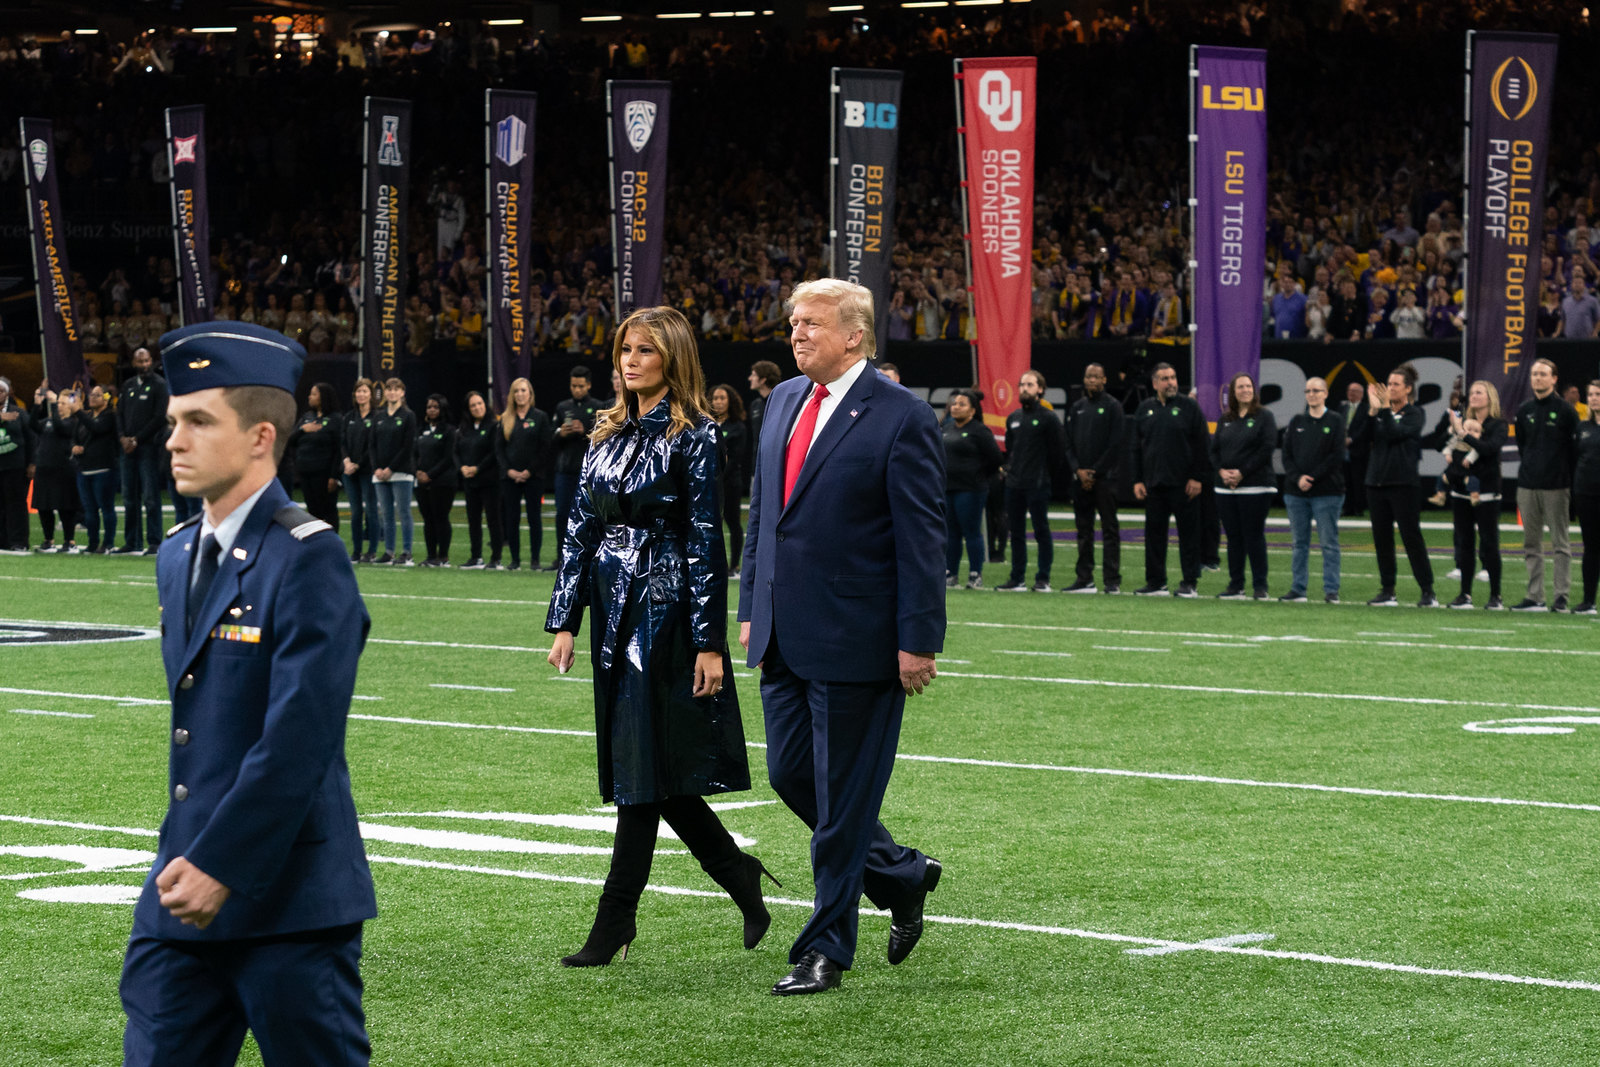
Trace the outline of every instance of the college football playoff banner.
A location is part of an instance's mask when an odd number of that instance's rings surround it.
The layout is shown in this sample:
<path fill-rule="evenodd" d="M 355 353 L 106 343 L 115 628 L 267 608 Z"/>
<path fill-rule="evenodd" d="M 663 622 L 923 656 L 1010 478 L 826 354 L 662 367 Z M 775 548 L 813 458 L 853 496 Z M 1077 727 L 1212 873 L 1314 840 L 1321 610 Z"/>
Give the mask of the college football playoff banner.
<path fill-rule="evenodd" d="M 955 60 L 959 127 L 964 167 L 962 186 L 976 333 L 975 348 L 976 385 L 986 393 L 985 422 L 1003 439 L 1006 417 L 1017 408 L 1016 383 L 1031 363 L 1031 311 L 1036 59 L 1031 57 Z"/>
<path fill-rule="evenodd" d="M 1503 410 L 1513 412 L 1530 395 L 1528 376 L 1535 353 L 1550 102 L 1554 88 L 1558 38 L 1552 35 L 1468 32 L 1468 154 L 1466 176 L 1467 279 L 1465 286 L 1466 327 L 1462 338 L 1467 381 L 1483 379 L 1497 385 Z"/>
<path fill-rule="evenodd" d="M 176 257 L 180 275 L 180 300 L 182 323 L 187 325 L 211 320 L 213 316 L 213 287 L 209 257 L 209 222 L 205 163 L 204 106 L 166 108 L 166 120 Z"/>
<path fill-rule="evenodd" d="M 88 378 L 77 311 L 71 301 L 71 275 L 65 246 L 66 226 L 60 207 L 53 125 L 49 120 L 22 118 L 20 124 L 23 171 L 25 178 L 45 374 L 49 384 L 58 390 Z"/>
<path fill-rule="evenodd" d="M 831 239 L 831 275 L 869 288 L 874 296 L 876 338 L 880 346 L 886 341 L 891 297 L 891 255 L 894 244 L 894 223 L 899 115 L 903 74 L 898 71 L 832 68 L 833 125 Z"/>
<path fill-rule="evenodd" d="M 410 101 L 369 97 L 365 101 L 365 136 L 363 206 L 362 348 L 363 356 L 362 375 L 381 379 L 396 375 L 399 358 L 404 350 L 404 304 L 407 272 L 405 222 L 410 203 L 409 168 L 412 106 Z"/>
<path fill-rule="evenodd" d="M 664 203 L 669 125 L 670 83 L 658 81 L 607 81 L 607 103 L 611 169 L 612 231 L 618 321 L 637 308 L 663 303 L 663 277 Z"/>
<path fill-rule="evenodd" d="M 1200 406 L 1210 422 L 1220 419 L 1220 392 L 1234 374 L 1247 373 L 1259 383 L 1267 196 L 1267 127 L 1265 105 L 1266 54 L 1265 50 L 1196 46 L 1191 48 L 1192 131 L 1191 148 L 1193 248 L 1194 252 L 1192 317 L 1193 331 L 1194 384 Z"/>
<path fill-rule="evenodd" d="M 489 373 L 497 405 L 502 404 L 511 380 L 531 374 L 532 335 L 527 313 L 531 282 L 527 255 L 531 220 L 536 97 L 534 93 L 486 90 L 486 147 L 489 269 L 488 280 Z"/>

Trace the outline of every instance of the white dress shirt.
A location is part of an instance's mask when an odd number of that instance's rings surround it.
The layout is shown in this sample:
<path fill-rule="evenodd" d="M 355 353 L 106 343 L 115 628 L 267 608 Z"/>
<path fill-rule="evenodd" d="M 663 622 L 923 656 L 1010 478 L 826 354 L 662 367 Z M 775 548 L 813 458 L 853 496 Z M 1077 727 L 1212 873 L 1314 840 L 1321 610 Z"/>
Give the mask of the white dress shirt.
<path fill-rule="evenodd" d="M 202 520 L 200 531 L 200 540 L 196 542 L 196 550 L 206 535 L 213 536 L 219 546 L 219 563 L 228 556 L 245 522 L 266 490 L 272 484 L 272 479 L 268 479 L 261 487 L 217 524 L 213 525 L 207 512 Z"/>
<path fill-rule="evenodd" d="M 826 383 L 828 395 L 821 401 L 811 442 L 807 443 L 807 450 L 821 432 L 831 416 L 841 403 L 858 378 L 869 365 L 866 359 L 862 358 L 834 380 Z M 800 411 L 810 400 L 816 388 L 814 384 L 807 392 Z M 789 431 L 791 441 L 799 420 L 798 415 L 794 424 Z"/>

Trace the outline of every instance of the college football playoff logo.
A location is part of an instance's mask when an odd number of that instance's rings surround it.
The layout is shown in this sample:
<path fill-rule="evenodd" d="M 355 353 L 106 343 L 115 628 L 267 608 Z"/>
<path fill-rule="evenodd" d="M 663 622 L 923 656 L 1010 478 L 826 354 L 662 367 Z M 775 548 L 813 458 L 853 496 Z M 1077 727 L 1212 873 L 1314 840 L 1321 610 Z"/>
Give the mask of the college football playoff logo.
<path fill-rule="evenodd" d="M 626 137 L 634 152 L 640 152 L 651 137 L 657 113 L 657 106 L 654 102 L 642 100 L 634 100 L 627 103 L 624 114 Z"/>
<path fill-rule="evenodd" d="M 36 180 L 42 181 L 47 171 L 49 163 L 49 150 L 45 141 L 41 139 L 35 139 L 30 142 L 28 149 Z"/>
<path fill-rule="evenodd" d="M 1497 111 L 1509 121 L 1518 121 L 1527 115 L 1535 103 L 1538 93 L 1538 83 L 1530 64 L 1519 55 L 1507 58 L 1494 73 L 1490 87 L 1490 98 Z"/>
<path fill-rule="evenodd" d="M 387 166 L 401 166 L 403 162 L 398 141 L 399 116 L 386 115 L 382 116 L 382 130 L 377 164 Z"/>

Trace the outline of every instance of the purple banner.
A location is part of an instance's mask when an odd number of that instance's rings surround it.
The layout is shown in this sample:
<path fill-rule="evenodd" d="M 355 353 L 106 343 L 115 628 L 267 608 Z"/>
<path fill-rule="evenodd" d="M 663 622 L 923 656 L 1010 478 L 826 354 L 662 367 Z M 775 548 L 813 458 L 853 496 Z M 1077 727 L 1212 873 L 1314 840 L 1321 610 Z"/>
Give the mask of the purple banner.
<path fill-rule="evenodd" d="M 405 221 L 411 205 L 408 176 L 412 105 L 410 101 L 368 97 L 365 104 L 365 136 L 363 207 L 363 250 L 362 299 L 363 375 L 381 379 L 396 376 L 405 336 L 404 304 L 407 274 Z"/>
<path fill-rule="evenodd" d="M 1530 395 L 1528 372 L 1535 357 L 1545 175 L 1551 98 L 1553 94 L 1558 38 L 1554 35 L 1468 32 L 1468 153 L 1466 176 L 1467 279 L 1465 289 L 1466 327 L 1463 334 L 1463 359 L 1468 381 L 1484 379 L 1497 386 L 1503 411 L 1512 412 Z"/>
<path fill-rule="evenodd" d="M 180 276 L 180 299 L 182 323 L 186 325 L 212 320 L 214 291 L 209 258 L 209 221 L 205 161 L 204 106 L 166 108 L 166 121 L 171 183 L 174 237 Z"/>
<path fill-rule="evenodd" d="M 1194 379 L 1198 401 L 1209 422 L 1220 418 L 1220 392 L 1231 376 L 1244 371 L 1259 381 L 1267 196 L 1267 126 L 1265 106 L 1266 52 L 1262 50 L 1196 46 L 1191 49 L 1193 218 L 1193 326 Z"/>
<path fill-rule="evenodd" d="M 486 202 L 488 206 L 488 243 L 491 265 L 488 275 L 489 374 L 497 406 L 503 406 L 510 383 L 518 377 L 530 377 L 534 324 L 528 321 L 528 299 L 532 292 L 528 256 L 534 170 L 534 134 L 537 97 L 535 93 L 486 90 Z"/>
<path fill-rule="evenodd" d="M 662 273 L 670 100 L 671 83 L 656 81 L 607 81 L 607 104 L 611 167 L 612 232 L 618 322 L 636 308 L 662 304 L 664 293 Z"/>
<path fill-rule="evenodd" d="M 20 120 L 22 160 L 27 195 L 45 375 L 51 386 L 59 390 L 75 382 L 88 380 L 89 375 L 83 352 L 79 320 L 71 299 L 71 275 L 65 245 L 67 230 L 60 208 L 56 149 L 53 140 L 53 124 L 47 120 L 24 118 Z"/>

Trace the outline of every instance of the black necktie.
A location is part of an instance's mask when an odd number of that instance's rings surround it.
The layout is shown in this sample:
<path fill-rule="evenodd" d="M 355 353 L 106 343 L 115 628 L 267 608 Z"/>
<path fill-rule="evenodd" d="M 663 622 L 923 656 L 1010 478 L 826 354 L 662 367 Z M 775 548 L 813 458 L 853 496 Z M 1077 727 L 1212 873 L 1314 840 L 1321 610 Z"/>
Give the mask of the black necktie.
<path fill-rule="evenodd" d="M 198 613 L 205 600 L 218 569 L 218 559 L 221 547 L 213 535 L 206 535 L 201 542 L 199 559 L 196 566 L 195 578 L 189 592 L 187 607 L 187 628 L 191 633 Z"/>

